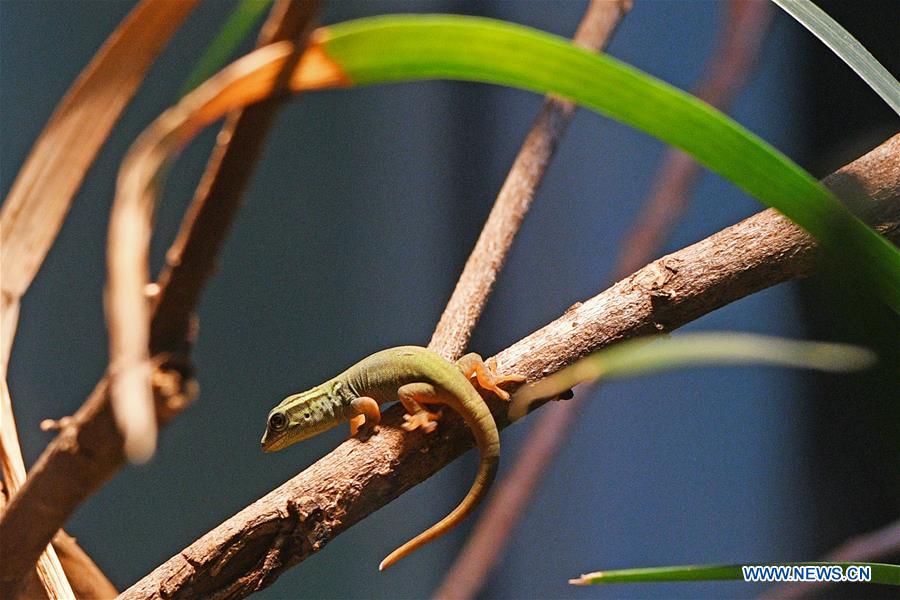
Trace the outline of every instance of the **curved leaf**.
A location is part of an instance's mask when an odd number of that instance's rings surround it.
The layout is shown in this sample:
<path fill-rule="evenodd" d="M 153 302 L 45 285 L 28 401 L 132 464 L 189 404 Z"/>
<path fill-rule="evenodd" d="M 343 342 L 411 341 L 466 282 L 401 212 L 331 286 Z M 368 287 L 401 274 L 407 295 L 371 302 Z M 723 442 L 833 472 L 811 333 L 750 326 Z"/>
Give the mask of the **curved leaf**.
<path fill-rule="evenodd" d="M 347 22 L 320 30 L 318 47 L 312 47 L 310 53 L 321 52 L 332 62 L 333 71 L 310 69 L 296 74 L 291 86 L 296 90 L 332 87 L 340 80 L 334 69 L 355 85 L 429 79 L 457 79 L 506 85 L 545 94 L 557 94 L 641 130 L 683 150 L 765 204 L 775 208 L 818 238 L 836 262 L 853 264 L 847 273 L 859 273 L 894 310 L 900 312 L 900 251 L 852 215 L 831 192 L 783 154 L 712 107 L 686 93 L 606 55 L 596 55 L 560 37 L 515 24 L 477 17 L 429 15 L 374 17 Z"/>
<path fill-rule="evenodd" d="M 789 14 L 811 32 L 840 58 L 870 86 L 896 113 L 900 116 L 900 83 L 874 57 L 857 39 L 815 4 L 808 0 L 771 0 Z M 867 6 L 863 10 L 871 10 Z"/>

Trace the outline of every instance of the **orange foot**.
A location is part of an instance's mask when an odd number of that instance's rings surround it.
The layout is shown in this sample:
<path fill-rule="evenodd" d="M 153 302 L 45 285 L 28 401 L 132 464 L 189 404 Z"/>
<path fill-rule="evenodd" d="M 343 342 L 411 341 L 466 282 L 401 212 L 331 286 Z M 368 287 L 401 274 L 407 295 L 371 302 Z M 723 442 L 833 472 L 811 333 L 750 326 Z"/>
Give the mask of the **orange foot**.
<path fill-rule="evenodd" d="M 501 400 L 509 400 L 510 394 L 504 390 L 500 386 L 507 383 L 521 383 L 527 379 L 523 376 L 518 375 L 500 376 L 496 374 L 496 361 L 492 358 L 485 362 L 478 354 L 472 353 L 466 355 L 459 360 L 457 364 L 467 378 L 475 377 L 480 388 L 495 393 Z"/>
<path fill-rule="evenodd" d="M 405 413 L 403 416 L 405 422 L 401 425 L 403 429 L 410 432 L 420 428 L 426 433 L 431 433 L 437 426 L 437 420 L 441 414 L 432 413 L 423 409 L 413 414 Z"/>

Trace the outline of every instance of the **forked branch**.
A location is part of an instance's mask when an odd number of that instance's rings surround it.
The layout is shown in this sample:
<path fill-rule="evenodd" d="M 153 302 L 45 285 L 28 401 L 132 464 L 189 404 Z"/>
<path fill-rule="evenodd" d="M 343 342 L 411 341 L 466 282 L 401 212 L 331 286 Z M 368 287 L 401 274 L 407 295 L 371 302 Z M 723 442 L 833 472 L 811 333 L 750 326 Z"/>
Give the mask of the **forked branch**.
<path fill-rule="evenodd" d="M 448 414 L 435 434 L 407 434 L 400 429 L 402 408 L 386 410 L 381 433 L 364 442 L 352 438 L 295 477 L 218 526 L 124 592 L 121 598 L 243 597 L 271 584 L 283 571 L 321 549 L 338 534 L 436 472 L 472 446 L 472 439 L 461 420 Z M 534 380 L 554 372 L 589 353 L 621 339 L 672 330 L 726 304 L 777 283 L 809 275 L 814 269 L 817 246 L 813 238 L 770 208 L 693 245 L 655 261 L 586 302 L 574 306 L 560 318 L 496 355 L 500 374 L 518 373 Z M 826 179 L 825 183 L 896 243 L 900 237 L 900 136 L 896 136 Z M 500 428 L 508 425 L 504 404 L 488 400 Z"/>
<path fill-rule="evenodd" d="M 177 238 L 167 257 L 153 313 L 150 348 L 155 358 L 153 377 L 153 397 L 158 421 L 162 426 L 189 403 L 196 391 L 187 357 L 191 341 L 191 323 L 198 298 L 210 274 L 214 271 L 216 258 L 240 204 L 243 191 L 279 101 L 270 100 L 240 111 L 229 118 Z M 24 484 L 0 519 L 0 540 L 16 540 L 15 552 L 5 552 L 0 565 L 0 585 L 13 589 L 19 587 L 41 551 L 76 508 L 124 465 L 123 439 L 114 422 L 110 404 L 108 381 L 105 376 L 75 415 L 63 422 L 59 434 L 41 455 Z M 319 0 L 278 0 L 261 34 L 260 45 L 287 39 L 297 40 L 296 56 L 301 54 L 318 12 Z"/>
<path fill-rule="evenodd" d="M 559 141 L 567 129 L 577 108 L 573 102 L 556 98 L 546 98 L 514 162 L 437 326 L 428 347 L 452 361 L 461 356 L 484 309 L 498 275 L 536 192 L 552 159 Z M 575 34 L 574 42 L 586 48 L 596 51 L 605 47 L 616 26 L 631 7 L 631 0 L 606 1 L 592 0 Z"/>

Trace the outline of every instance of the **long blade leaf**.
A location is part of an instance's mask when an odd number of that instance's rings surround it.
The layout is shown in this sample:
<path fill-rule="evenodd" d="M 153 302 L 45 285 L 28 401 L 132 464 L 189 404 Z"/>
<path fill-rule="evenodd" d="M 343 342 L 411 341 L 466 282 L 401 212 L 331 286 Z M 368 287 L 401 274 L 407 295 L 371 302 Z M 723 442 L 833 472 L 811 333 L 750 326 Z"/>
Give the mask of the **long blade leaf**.
<path fill-rule="evenodd" d="M 900 84 L 874 56 L 851 34 L 814 3 L 809 0 L 772 0 L 818 38 L 863 79 L 896 113 L 900 116 Z M 871 10 L 870 8 L 860 6 L 861 10 Z"/>
<path fill-rule="evenodd" d="M 570 584 L 579 585 L 614 584 L 623 583 L 647 583 L 701 581 L 744 580 L 743 565 L 682 565 L 674 566 L 599 571 L 585 574 L 578 578 L 569 580 Z M 840 567 L 842 571 L 851 566 L 871 567 L 871 582 L 890 585 L 900 585 L 900 566 L 881 563 L 819 562 L 794 562 L 792 563 L 755 563 L 784 567 Z"/>
<path fill-rule="evenodd" d="M 780 152 L 715 109 L 692 96 L 608 56 L 591 53 L 559 37 L 511 23 L 466 16 L 416 15 L 365 18 L 320 30 L 320 48 L 338 72 L 355 85 L 442 78 L 486 82 L 559 95 L 646 132 L 691 154 L 695 159 L 768 205 L 777 209 L 818 238 L 831 252 L 831 260 L 853 264 L 847 273 L 859 273 L 891 307 L 900 313 L 900 251 L 848 212 L 832 193 Z M 293 83 L 296 90 L 329 87 L 342 80 L 332 72 L 311 68 L 305 73 L 301 71 Z"/>
<path fill-rule="evenodd" d="M 875 354 L 865 348 L 843 344 L 800 341 L 743 333 L 694 333 L 657 338 L 628 340 L 592 354 L 546 378 L 520 389 L 513 398 L 509 413 L 511 419 L 523 417 L 532 401 L 554 397 L 579 384 L 592 381 L 637 376 L 668 370 L 698 366 L 761 364 L 829 371 L 848 371 L 867 367 L 875 362 Z"/>

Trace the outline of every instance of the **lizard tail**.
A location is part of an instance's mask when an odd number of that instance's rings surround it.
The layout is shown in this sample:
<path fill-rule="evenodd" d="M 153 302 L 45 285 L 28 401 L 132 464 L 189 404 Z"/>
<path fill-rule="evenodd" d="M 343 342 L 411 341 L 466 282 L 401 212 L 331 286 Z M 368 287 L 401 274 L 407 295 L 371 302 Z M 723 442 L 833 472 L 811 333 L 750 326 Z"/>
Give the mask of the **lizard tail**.
<path fill-rule="evenodd" d="M 445 534 L 460 522 L 482 501 L 495 477 L 499 462 L 499 434 L 490 412 L 486 411 L 484 415 L 477 420 L 477 424 L 470 424 L 480 451 L 479 467 L 474 481 L 467 494 L 457 507 L 441 520 L 388 555 L 379 565 L 379 572 L 384 570 L 420 547 Z"/>

